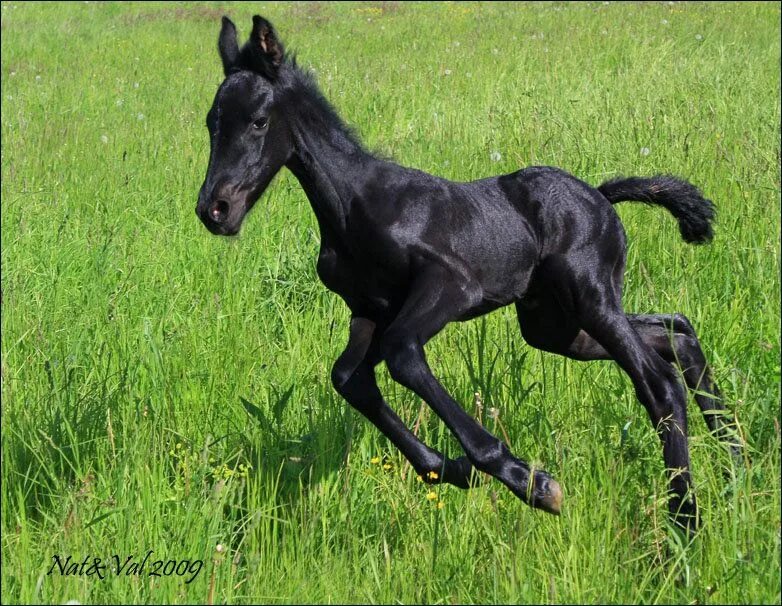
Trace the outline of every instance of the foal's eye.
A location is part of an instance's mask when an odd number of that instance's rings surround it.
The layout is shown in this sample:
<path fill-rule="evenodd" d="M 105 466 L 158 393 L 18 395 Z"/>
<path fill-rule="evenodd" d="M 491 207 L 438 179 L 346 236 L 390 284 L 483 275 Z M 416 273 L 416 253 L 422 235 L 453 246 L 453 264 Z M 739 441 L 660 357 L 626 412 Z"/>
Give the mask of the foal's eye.
<path fill-rule="evenodd" d="M 264 117 L 263 117 L 254 121 L 252 125 L 255 130 L 260 130 L 266 127 L 268 123 L 268 119 Z"/>

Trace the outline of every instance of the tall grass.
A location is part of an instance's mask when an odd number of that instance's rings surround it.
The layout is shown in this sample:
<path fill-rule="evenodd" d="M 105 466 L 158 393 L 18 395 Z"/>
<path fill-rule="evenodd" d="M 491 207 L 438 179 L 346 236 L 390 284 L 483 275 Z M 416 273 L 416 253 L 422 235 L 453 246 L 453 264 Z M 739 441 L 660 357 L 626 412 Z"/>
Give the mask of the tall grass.
<path fill-rule="evenodd" d="M 780 603 L 780 387 L 780 9 L 778 3 L 326 4 L 3 4 L 2 9 L 2 585 L 3 602 L 415 602 Z M 627 378 L 611 362 L 575 363 L 525 347 L 511 309 L 446 329 L 428 348 L 430 363 L 452 394 L 498 435 L 508 435 L 513 451 L 550 471 L 565 488 L 563 514 L 559 519 L 527 508 L 494 481 L 468 492 L 424 487 L 390 444 L 334 394 L 328 380 L 330 365 L 346 342 L 348 310 L 318 282 L 313 266 L 320 235 L 299 184 L 285 171 L 263 196 L 237 240 L 210 237 L 192 212 L 209 153 L 204 118 L 222 74 L 215 48 L 220 14 L 230 13 L 245 36 L 255 11 L 270 18 L 301 63 L 315 67 L 323 90 L 370 146 L 406 165 L 463 181 L 541 164 L 559 166 L 594 184 L 617 174 L 677 173 L 701 187 L 720 209 L 715 241 L 708 247 L 687 247 L 666 212 L 630 204 L 618 208 L 630 239 L 625 305 L 631 312 L 684 312 L 695 324 L 729 407 L 735 411 L 748 444 L 746 465 L 738 470 L 708 432 L 694 404 L 690 409 L 693 473 L 704 516 L 704 530 L 689 544 L 669 529 L 665 509 L 666 478 L 656 438 Z M 151 549 L 155 558 L 205 561 L 197 577 L 65 576 L 49 572 L 54 556 L 142 558 Z M 459 447 L 421 402 L 391 381 L 383 367 L 380 384 L 389 401 L 424 440 L 455 456 Z"/>

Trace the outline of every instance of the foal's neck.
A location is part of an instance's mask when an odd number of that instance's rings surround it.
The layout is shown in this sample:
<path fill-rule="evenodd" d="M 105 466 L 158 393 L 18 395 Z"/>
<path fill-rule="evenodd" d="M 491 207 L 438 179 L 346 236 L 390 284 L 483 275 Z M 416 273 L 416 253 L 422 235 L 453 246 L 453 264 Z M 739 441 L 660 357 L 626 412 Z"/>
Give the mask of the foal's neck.
<path fill-rule="evenodd" d="M 308 75 L 295 70 L 291 74 L 292 83 L 289 106 L 291 112 L 289 120 L 293 142 L 293 154 L 287 165 L 300 182 L 314 210 L 322 232 L 327 229 L 338 235 L 344 234 L 351 205 L 363 183 L 368 180 L 371 167 L 380 161 L 365 150 L 321 94 L 312 80 Z"/>

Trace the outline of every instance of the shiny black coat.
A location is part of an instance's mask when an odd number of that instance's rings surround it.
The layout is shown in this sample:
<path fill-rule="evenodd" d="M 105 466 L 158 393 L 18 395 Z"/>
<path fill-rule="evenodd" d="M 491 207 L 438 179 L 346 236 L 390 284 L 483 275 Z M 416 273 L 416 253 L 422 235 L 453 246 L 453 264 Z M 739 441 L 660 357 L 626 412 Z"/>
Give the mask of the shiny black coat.
<path fill-rule="evenodd" d="M 671 511 L 679 525 L 694 530 L 698 514 L 691 485 L 687 439 L 686 394 L 672 365 L 678 363 L 713 432 L 728 439 L 730 420 L 721 413 L 724 409 L 693 328 L 684 315 L 625 315 L 621 303 L 626 250 L 625 233 L 612 204 L 630 199 L 665 208 L 678 220 L 683 239 L 696 243 L 710 241 L 714 207 L 693 185 L 672 176 L 617 179 L 595 188 L 554 167 L 529 167 L 510 174 L 465 183 L 453 182 L 387 161 L 367 152 L 320 93 L 311 76 L 287 57 L 270 22 L 256 16 L 249 42 L 239 49 L 234 25 L 225 17 L 218 46 L 226 75 L 207 117 L 210 140 L 210 162 L 195 211 L 211 232 L 224 235 L 237 234 L 246 215 L 283 165 L 296 175 L 317 217 L 322 241 L 316 270 L 323 283 L 345 301 L 352 313 L 348 344 L 331 371 L 334 388 L 397 446 L 424 480 L 470 487 L 476 469 L 500 480 L 525 503 L 559 514 L 563 494 L 557 482 L 542 470 L 533 470 L 463 410 L 435 378 L 426 361 L 424 345 L 449 322 L 469 319 L 515 303 L 523 337 L 532 346 L 580 360 L 613 359 L 627 372 L 662 441 L 664 462 L 671 472 Z M 457 437 L 467 456 L 452 459 L 422 443 L 388 406 L 377 386 L 374 368 L 384 360 L 393 378 L 425 400 Z"/>

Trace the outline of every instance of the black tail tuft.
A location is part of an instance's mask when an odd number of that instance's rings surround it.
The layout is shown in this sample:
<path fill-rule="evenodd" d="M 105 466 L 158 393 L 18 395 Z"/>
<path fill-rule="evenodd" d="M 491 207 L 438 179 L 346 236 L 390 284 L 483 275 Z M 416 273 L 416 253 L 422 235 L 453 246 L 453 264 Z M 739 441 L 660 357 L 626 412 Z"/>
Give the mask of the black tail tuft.
<path fill-rule="evenodd" d="M 659 205 L 665 208 L 678 220 L 681 235 L 686 242 L 700 244 L 711 241 L 713 236 L 711 224 L 715 217 L 716 211 L 714 204 L 703 196 L 697 188 L 686 181 L 665 175 L 648 178 L 634 177 L 612 179 L 599 186 L 598 190 L 613 204 L 624 201 L 637 201 L 652 205 Z"/>

